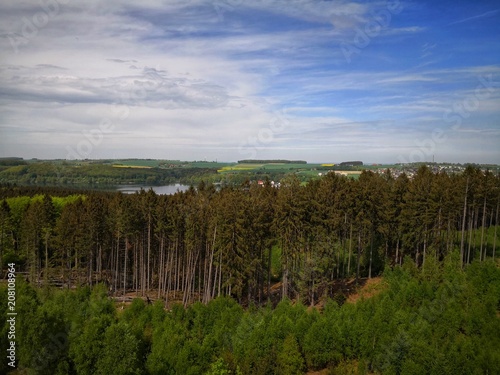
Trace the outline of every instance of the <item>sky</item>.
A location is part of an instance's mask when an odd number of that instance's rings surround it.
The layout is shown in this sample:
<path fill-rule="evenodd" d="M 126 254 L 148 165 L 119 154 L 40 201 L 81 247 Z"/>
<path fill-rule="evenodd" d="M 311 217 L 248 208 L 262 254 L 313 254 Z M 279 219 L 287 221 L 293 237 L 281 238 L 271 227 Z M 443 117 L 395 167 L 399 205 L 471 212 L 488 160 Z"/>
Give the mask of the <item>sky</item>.
<path fill-rule="evenodd" d="M 299 159 L 311 162 L 338 162 L 360 159 L 366 163 L 400 163 L 426 161 L 462 163 L 470 162 L 500 164 L 500 1 L 440 1 L 258 0 L 87 0 L 2 0 L 0 7 L 0 157 L 52 159 L 152 158 L 163 159 L 236 161 L 243 159 Z"/>

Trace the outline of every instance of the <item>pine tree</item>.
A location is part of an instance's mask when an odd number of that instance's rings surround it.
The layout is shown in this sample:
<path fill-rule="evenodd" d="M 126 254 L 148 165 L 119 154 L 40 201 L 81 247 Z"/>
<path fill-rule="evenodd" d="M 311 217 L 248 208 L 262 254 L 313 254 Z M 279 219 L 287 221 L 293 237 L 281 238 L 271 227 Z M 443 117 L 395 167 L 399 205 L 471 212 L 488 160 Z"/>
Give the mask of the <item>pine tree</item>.
<path fill-rule="evenodd" d="M 277 357 L 276 370 L 275 374 L 291 375 L 295 375 L 302 374 L 305 366 L 305 362 L 300 352 L 299 346 L 294 336 L 290 334 L 286 337 L 284 341 L 282 350 L 278 353 Z"/>

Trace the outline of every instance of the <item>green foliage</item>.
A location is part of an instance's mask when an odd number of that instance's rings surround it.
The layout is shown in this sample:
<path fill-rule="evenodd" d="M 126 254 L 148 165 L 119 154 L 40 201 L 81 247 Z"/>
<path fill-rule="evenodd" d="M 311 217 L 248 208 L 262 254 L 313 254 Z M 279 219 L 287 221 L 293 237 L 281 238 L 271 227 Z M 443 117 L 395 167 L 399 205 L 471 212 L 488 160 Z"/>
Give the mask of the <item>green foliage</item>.
<path fill-rule="evenodd" d="M 62 185 L 85 186 L 111 186 L 123 184 L 152 184 L 156 185 L 182 182 L 186 183 L 197 182 L 204 178 L 216 175 L 218 164 L 206 163 L 199 165 L 179 165 L 158 167 L 156 162 L 125 162 L 123 166 L 117 164 L 113 165 L 102 162 L 82 162 L 78 161 L 60 164 L 53 162 L 45 161 L 21 166 L 13 166 L 0 171 L 0 183 L 7 183 L 25 185 L 52 185 L 58 186 Z M 153 168 L 139 168 L 142 167 L 150 167 L 152 163 Z"/>
<path fill-rule="evenodd" d="M 141 358 L 139 358 L 139 342 L 132 332 L 129 326 L 124 322 L 119 322 L 111 325 L 106 329 L 102 346 L 102 351 L 98 357 L 95 374 L 102 375 L 114 374 L 119 375 L 136 375 L 141 373 Z"/>
<path fill-rule="evenodd" d="M 89 308 L 89 316 L 98 315 L 109 315 L 114 316 L 115 312 L 115 307 L 112 301 L 108 297 L 106 286 L 103 284 L 97 284 L 92 290 L 90 297 Z"/>
<path fill-rule="evenodd" d="M 300 350 L 298 343 L 293 335 L 288 335 L 285 339 L 283 343 L 283 347 L 277 356 L 276 369 L 275 374 L 290 375 L 302 374 L 305 367 L 305 363 Z"/>
<path fill-rule="evenodd" d="M 89 375 L 96 373 L 98 369 L 98 361 L 103 354 L 105 337 L 108 327 L 114 322 L 109 315 L 103 315 L 94 317 L 87 321 L 82 331 L 75 335 L 70 346 L 70 356 L 74 364 L 74 366 L 78 374 Z"/>
<path fill-rule="evenodd" d="M 359 374 L 371 372 L 389 374 L 448 373 L 494 373 L 500 365 L 500 322 L 498 318 L 500 297 L 500 270 L 494 262 L 474 262 L 463 270 L 456 255 L 451 255 L 441 263 L 429 259 L 421 269 L 415 269 L 413 261 L 386 271 L 384 278 L 388 286 L 377 296 L 340 306 L 331 299 L 321 313 L 285 299 L 273 309 L 266 307 L 245 310 L 229 297 L 216 298 L 206 305 L 196 303 L 186 308 L 176 304 L 171 311 L 165 311 L 162 302 L 148 305 L 138 298 L 120 314 L 116 314 L 114 306 L 107 296 L 104 286 L 62 291 L 47 289 L 37 291 L 20 279 L 18 286 L 18 310 L 24 321 L 18 331 L 19 343 L 18 350 L 19 366 L 28 373 L 126 374 L 300 374 L 307 370 L 330 368 L 332 374 Z M 5 314 L 6 305 L 1 304 L 0 311 Z M 5 288 L 0 288 L 0 294 L 5 295 Z"/>
<path fill-rule="evenodd" d="M 33 373 L 114 373 L 201 374 L 211 371 L 250 374 L 292 373 L 329 368 L 334 372 L 403 374 L 410 373 L 494 373 L 500 359 L 500 277 L 498 264 L 492 260 L 498 241 L 499 178 L 470 168 L 464 176 L 435 175 L 424 167 L 411 179 L 363 172 L 358 181 L 331 174 L 305 185 L 298 176 L 288 176 L 277 190 L 267 180 L 262 186 L 246 181 L 239 187 L 224 187 L 219 190 L 207 183 L 172 196 L 159 196 L 151 191 L 131 195 L 66 191 L 58 195 L 49 189 L 1 188 L 0 255 L 6 259 L 16 259 L 19 275 L 17 308 L 23 324 L 18 327 L 20 372 Z M 362 278 L 383 275 L 383 288 L 353 303 L 346 299 L 356 285 L 364 285 Z M 117 311 L 111 296 L 129 295 L 133 291 L 148 298 L 135 300 L 122 311 Z M 134 167 L 127 171 L 107 171 L 132 177 Z M 85 162 L 90 175 L 99 168 Z M 38 179 L 25 169 L 21 176 Z"/>
<path fill-rule="evenodd" d="M 206 375 L 231 375 L 232 373 L 228 366 L 227 365 L 222 358 L 218 358 L 216 361 L 211 364 L 209 371 L 204 374 Z"/>

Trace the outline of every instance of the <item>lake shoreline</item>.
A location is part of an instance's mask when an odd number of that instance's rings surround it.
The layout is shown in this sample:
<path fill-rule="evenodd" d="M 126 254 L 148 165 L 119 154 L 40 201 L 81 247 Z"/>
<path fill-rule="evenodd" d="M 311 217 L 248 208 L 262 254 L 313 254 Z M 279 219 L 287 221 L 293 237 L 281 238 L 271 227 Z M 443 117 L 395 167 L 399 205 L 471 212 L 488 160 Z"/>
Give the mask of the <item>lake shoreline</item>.
<path fill-rule="evenodd" d="M 131 185 L 119 185 L 115 186 L 115 190 L 121 192 L 125 194 L 133 194 L 142 190 L 148 191 L 148 190 L 152 189 L 156 194 L 161 195 L 172 195 L 178 192 L 183 192 L 189 190 L 190 186 L 178 183 L 173 184 L 163 185 L 156 186 L 150 185 L 141 185 L 137 184 Z"/>

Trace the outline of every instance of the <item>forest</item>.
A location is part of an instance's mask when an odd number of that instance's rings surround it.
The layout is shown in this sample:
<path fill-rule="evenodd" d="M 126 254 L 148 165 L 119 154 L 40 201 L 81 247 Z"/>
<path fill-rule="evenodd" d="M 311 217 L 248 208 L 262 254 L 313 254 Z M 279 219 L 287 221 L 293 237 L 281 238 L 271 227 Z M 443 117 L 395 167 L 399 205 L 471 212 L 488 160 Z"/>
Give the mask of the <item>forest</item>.
<path fill-rule="evenodd" d="M 0 183 L 39 186 L 72 186 L 96 189 L 103 189 L 122 184 L 141 184 L 158 185 L 182 182 L 187 184 L 196 183 L 204 179 L 212 179 L 217 173 L 217 168 L 206 163 L 204 167 L 180 166 L 176 165 L 172 168 L 163 168 L 142 166 L 142 168 L 120 164 L 114 165 L 101 161 L 32 161 L 13 161 L 0 161 Z"/>
<path fill-rule="evenodd" d="M 268 304 L 261 307 L 251 306 L 245 309 L 232 298 L 220 296 L 205 304 L 197 301 L 185 308 L 176 302 L 167 311 L 161 299 L 149 304 L 137 298 L 125 309 L 117 308 L 103 284 L 79 287 L 75 290 L 47 288 L 36 288 L 20 279 L 17 286 L 17 310 L 22 323 L 18 325 L 17 338 L 18 373 L 47 375 L 86 374 L 118 375 L 157 374 L 227 375 L 234 374 L 301 374 L 307 371 L 323 370 L 320 374 L 498 374 L 500 366 L 500 271 L 490 258 L 481 263 L 478 258 L 463 269 L 458 251 L 453 251 L 440 262 L 434 257 L 427 257 L 422 267 L 417 267 L 413 260 L 407 256 L 402 265 L 384 270 L 384 287 L 380 294 L 352 303 L 329 299 L 320 311 L 285 298 L 274 308 Z M 0 311 L 3 317 L 6 311 L 7 289 L 0 285 Z M 0 347 L 4 354 L 8 348 L 4 318 Z M 6 374 L 9 369 L 4 359 L 0 365 L 0 372 Z"/>
<path fill-rule="evenodd" d="M 178 183 L 195 186 L 202 182 L 210 184 L 237 186 L 247 180 L 268 178 L 272 180 L 279 181 L 288 174 L 296 174 L 303 182 L 318 174 L 317 170 L 328 170 L 319 164 L 308 164 L 304 161 L 272 160 L 253 160 L 254 164 L 249 164 L 250 160 L 243 161 L 236 163 L 194 161 L 164 160 L 149 159 L 85 160 L 25 160 L 17 158 L 0 158 L 0 184 L 14 184 L 26 186 L 56 186 L 77 187 L 81 189 L 115 190 L 117 185 L 137 184 L 155 186 Z M 344 167 L 339 167 L 339 169 L 351 169 Z"/>
<path fill-rule="evenodd" d="M 357 180 L 331 173 L 303 185 L 294 175 L 282 179 L 280 189 L 266 181 L 263 186 L 247 181 L 236 187 L 217 188 L 203 182 L 187 191 L 171 195 L 157 195 L 151 190 L 129 195 L 119 193 L 5 186 L 0 189 L 0 254 L 2 266 L 14 262 L 18 270 L 18 313 L 29 318 L 19 327 L 19 368 L 31 369 L 32 373 L 105 374 L 293 374 L 328 368 L 332 374 L 371 373 L 404 374 L 449 373 L 494 374 L 500 367 L 500 277 L 497 252 L 500 176 L 471 167 L 461 174 L 433 173 L 423 165 L 412 178 L 364 171 Z M 374 297 L 354 303 L 345 302 L 353 286 L 382 275 L 383 290 Z M 127 296 L 140 297 L 122 310 L 114 307 Z M 2 313 L 6 312 L 6 298 L 2 298 Z M 2 350 L 7 344 L 2 333 Z"/>

